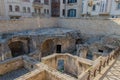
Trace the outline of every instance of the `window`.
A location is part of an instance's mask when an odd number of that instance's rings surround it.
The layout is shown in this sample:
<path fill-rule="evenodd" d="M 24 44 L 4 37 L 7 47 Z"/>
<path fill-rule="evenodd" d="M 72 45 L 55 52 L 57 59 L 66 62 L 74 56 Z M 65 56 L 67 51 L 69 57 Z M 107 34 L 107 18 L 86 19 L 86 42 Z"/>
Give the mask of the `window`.
<path fill-rule="evenodd" d="M 63 4 L 65 4 L 66 0 L 63 0 Z"/>
<path fill-rule="evenodd" d="M 16 12 L 20 12 L 20 10 L 19 6 L 15 6 L 15 10 Z"/>
<path fill-rule="evenodd" d="M 44 4 L 49 5 L 49 0 L 44 0 Z"/>
<path fill-rule="evenodd" d="M 37 13 L 37 9 L 35 7 L 34 11 L 35 9 L 35 13 Z"/>
<path fill-rule="evenodd" d="M 63 16 L 65 16 L 65 9 L 63 9 Z"/>
<path fill-rule="evenodd" d="M 9 11 L 12 12 L 13 11 L 12 6 L 13 5 L 9 5 Z"/>
<path fill-rule="evenodd" d="M 46 14 L 46 9 L 44 9 L 44 13 Z"/>
<path fill-rule="evenodd" d="M 57 45 L 56 48 L 56 53 L 61 53 L 61 45 Z"/>
<path fill-rule="evenodd" d="M 96 9 L 96 5 L 93 5 L 93 6 L 92 10 L 95 11 Z"/>
<path fill-rule="evenodd" d="M 47 14 L 49 14 L 49 9 L 47 9 Z"/>
<path fill-rule="evenodd" d="M 103 53 L 104 51 L 100 49 L 97 51 Z"/>
<path fill-rule="evenodd" d="M 69 10 L 68 11 L 68 17 L 76 17 L 76 9 L 71 9 Z"/>
<path fill-rule="evenodd" d="M 117 9 L 120 9 L 120 3 L 117 4 Z"/>
<path fill-rule="evenodd" d="M 68 0 L 68 3 L 76 3 L 78 1 L 76 0 Z"/>
<path fill-rule="evenodd" d="M 27 9 L 28 13 L 32 12 L 31 11 L 29 6 Z"/>
<path fill-rule="evenodd" d="M 26 13 L 26 7 L 23 7 L 23 12 Z"/>
<path fill-rule="evenodd" d="M 41 13 L 41 9 L 38 9 L 38 13 L 40 14 Z"/>

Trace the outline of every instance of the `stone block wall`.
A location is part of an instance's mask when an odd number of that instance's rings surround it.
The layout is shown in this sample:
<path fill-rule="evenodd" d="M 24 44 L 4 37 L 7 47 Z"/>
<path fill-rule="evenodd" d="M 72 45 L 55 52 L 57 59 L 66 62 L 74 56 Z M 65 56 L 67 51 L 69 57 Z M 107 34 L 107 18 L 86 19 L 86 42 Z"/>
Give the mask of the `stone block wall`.
<path fill-rule="evenodd" d="M 82 59 L 82 60 L 81 62 L 81 60 L 81 59 L 78 59 L 78 57 L 76 57 L 66 53 L 67 54 L 55 54 L 42 58 L 42 62 L 46 64 L 50 67 L 58 70 L 59 66 L 58 62 L 59 64 L 59 60 L 63 60 L 64 62 L 64 72 L 67 74 L 69 74 L 77 78 L 81 73 L 88 69 L 91 65 L 90 63 Z M 82 62 L 82 61 L 83 61 L 85 62 Z"/>
<path fill-rule="evenodd" d="M 120 33 L 120 19 L 116 19 L 106 20 L 92 19 L 94 20 L 87 19 L 89 20 L 85 19 L 59 19 L 58 21 L 58 25 L 61 27 L 71 28 L 74 29 L 82 31 L 80 32 L 82 33 L 91 34 L 98 35 L 102 35 L 100 34 L 105 35 L 115 34 L 119 35 Z"/>
<path fill-rule="evenodd" d="M 43 71 L 39 72 L 39 73 L 35 75 L 30 77 L 31 78 L 25 79 L 28 80 L 46 80 L 45 73 L 45 71 Z"/>
<path fill-rule="evenodd" d="M 27 30 L 40 28 L 51 27 L 57 26 L 57 23 L 55 18 L 23 18 L 25 19 L 15 20 L 9 20 L 11 21 L 7 20 L 0 20 L 0 32 L 16 31 Z"/>
<path fill-rule="evenodd" d="M 14 59 L 8 60 L 4 62 L 0 62 L 0 75 L 4 75 L 6 73 L 10 72 L 14 70 L 16 70 L 23 67 L 24 64 L 21 56 L 19 57 L 18 57 Z"/>
<path fill-rule="evenodd" d="M 24 30 L 35 29 L 41 28 L 52 27 L 63 27 L 70 28 L 78 30 L 79 30 L 83 33 L 90 34 L 100 35 L 98 34 L 106 35 L 115 34 L 119 35 L 120 33 L 120 19 L 105 19 L 107 20 L 103 19 L 75 19 L 67 18 L 69 19 L 59 18 L 23 18 L 25 19 L 17 20 L 9 20 L 11 21 L 0 20 L 0 32 L 16 31 Z"/>

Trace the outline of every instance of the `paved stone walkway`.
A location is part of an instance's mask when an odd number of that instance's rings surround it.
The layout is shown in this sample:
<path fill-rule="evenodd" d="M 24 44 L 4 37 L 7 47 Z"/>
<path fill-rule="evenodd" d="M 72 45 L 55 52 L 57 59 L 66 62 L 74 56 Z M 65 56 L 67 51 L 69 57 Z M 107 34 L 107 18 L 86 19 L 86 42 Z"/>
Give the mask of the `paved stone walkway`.
<path fill-rule="evenodd" d="M 104 78 L 103 80 L 120 80 L 120 55 L 116 62 L 113 66 L 108 72 Z"/>
<path fill-rule="evenodd" d="M 21 77 L 19 76 L 26 74 L 24 73 L 30 72 L 24 68 L 22 68 L 17 70 L 16 70 L 8 73 L 2 76 L 0 76 L 0 80 L 13 80 L 18 77 Z"/>

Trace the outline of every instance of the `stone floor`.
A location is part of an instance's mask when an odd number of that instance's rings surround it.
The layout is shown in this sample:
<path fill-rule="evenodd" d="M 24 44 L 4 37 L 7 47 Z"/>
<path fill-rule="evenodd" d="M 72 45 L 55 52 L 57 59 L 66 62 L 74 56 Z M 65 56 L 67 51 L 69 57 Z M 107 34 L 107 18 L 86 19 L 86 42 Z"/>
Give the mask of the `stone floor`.
<path fill-rule="evenodd" d="M 0 80 L 14 80 L 14 79 L 23 75 L 27 73 L 28 72 L 30 72 L 24 68 L 22 68 L 17 70 L 16 70 L 6 74 L 2 76 L 0 76 Z"/>
<path fill-rule="evenodd" d="M 120 55 L 118 59 L 116 62 L 113 66 L 108 72 L 103 80 L 120 80 Z"/>

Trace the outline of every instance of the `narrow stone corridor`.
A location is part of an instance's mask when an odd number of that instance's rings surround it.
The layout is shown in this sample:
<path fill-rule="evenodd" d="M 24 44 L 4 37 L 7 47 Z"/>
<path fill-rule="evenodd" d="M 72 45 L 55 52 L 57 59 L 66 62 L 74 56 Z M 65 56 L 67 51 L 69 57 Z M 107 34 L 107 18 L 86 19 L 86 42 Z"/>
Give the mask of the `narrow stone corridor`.
<path fill-rule="evenodd" d="M 16 70 L 8 73 L 2 76 L 0 76 L 0 80 L 14 80 L 14 79 L 23 75 L 27 73 L 28 72 L 29 72 L 27 69 L 23 68 Z"/>

